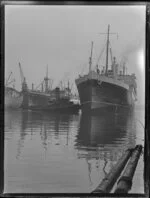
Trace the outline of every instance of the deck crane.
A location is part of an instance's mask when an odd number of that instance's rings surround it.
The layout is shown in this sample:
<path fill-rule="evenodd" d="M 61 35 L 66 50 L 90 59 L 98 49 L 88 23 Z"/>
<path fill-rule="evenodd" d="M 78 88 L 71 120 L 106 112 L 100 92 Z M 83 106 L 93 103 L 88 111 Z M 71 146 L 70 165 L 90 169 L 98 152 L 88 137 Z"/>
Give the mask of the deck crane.
<path fill-rule="evenodd" d="M 7 82 L 6 86 L 7 86 L 12 83 L 15 82 L 15 79 L 14 79 L 9 82 Z"/>
<path fill-rule="evenodd" d="M 19 63 L 20 75 L 21 79 L 22 91 L 23 91 L 27 90 L 27 86 L 26 79 L 23 74 L 23 70 L 22 70 L 20 62 Z"/>
<path fill-rule="evenodd" d="M 24 80 L 25 80 L 21 66 L 20 61 L 19 64 L 20 74 L 21 80 L 21 84 L 23 84 Z"/>
<path fill-rule="evenodd" d="M 6 81 L 6 87 L 7 85 L 12 74 L 12 73 L 11 71 Z"/>

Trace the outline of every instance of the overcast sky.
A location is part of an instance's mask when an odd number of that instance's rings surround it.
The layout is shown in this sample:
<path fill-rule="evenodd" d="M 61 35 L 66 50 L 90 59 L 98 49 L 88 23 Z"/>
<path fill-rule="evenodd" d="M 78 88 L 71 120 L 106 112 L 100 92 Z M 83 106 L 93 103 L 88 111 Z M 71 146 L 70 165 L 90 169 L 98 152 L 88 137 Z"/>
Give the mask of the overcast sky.
<path fill-rule="evenodd" d="M 12 70 L 13 75 L 16 80 L 16 89 L 21 90 L 21 83 L 18 63 L 20 62 L 29 87 L 31 88 L 32 81 L 37 86 L 42 81 L 46 73 L 46 67 L 48 64 L 49 72 L 49 77 L 54 79 L 54 86 L 58 85 L 60 80 L 66 81 L 69 79 L 72 83 L 80 73 L 86 73 L 88 70 L 88 63 L 90 52 L 91 41 L 94 41 L 93 60 L 93 69 L 106 41 L 106 35 L 98 34 L 102 32 L 107 32 L 108 24 L 110 24 L 110 32 L 115 32 L 119 35 L 118 40 L 116 35 L 111 35 L 110 38 L 113 54 L 119 62 L 124 57 L 126 57 L 128 69 L 128 73 L 135 73 L 137 77 L 139 103 L 143 103 L 145 91 L 145 65 L 144 61 L 145 55 L 145 18 L 146 6 L 33 6 L 21 5 L 23 6 L 7 5 L 5 12 L 5 77 L 7 77 Z M 104 54 L 101 59 L 102 64 L 105 60 L 105 55 Z"/>

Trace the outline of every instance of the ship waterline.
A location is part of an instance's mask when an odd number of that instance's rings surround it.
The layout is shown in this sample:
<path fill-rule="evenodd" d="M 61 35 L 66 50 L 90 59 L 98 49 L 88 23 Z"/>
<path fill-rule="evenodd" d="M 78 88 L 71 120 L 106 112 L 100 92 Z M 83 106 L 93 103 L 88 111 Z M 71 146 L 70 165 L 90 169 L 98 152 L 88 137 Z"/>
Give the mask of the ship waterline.
<path fill-rule="evenodd" d="M 122 82 L 121 83 L 117 85 L 117 83 L 112 84 L 112 83 L 106 81 L 93 79 L 86 79 L 86 80 L 79 83 L 76 81 L 77 86 L 80 98 L 81 106 L 82 110 L 85 111 L 99 111 L 102 107 L 107 108 L 105 107 L 112 108 L 116 107 L 123 108 L 121 107 L 126 108 L 133 107 L 134 105 L 134 99 L 132 94 L 132 90 L 129 89 L 124 86 L 120 85 Z"/>

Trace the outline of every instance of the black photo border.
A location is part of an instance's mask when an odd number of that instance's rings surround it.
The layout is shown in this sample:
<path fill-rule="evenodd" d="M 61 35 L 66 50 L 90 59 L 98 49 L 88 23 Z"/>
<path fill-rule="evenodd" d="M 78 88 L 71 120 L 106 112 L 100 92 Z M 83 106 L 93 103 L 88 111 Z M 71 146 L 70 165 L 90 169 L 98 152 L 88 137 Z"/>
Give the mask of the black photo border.
<path fill-rule="evenodd" d="M 149 180 L 150 168 L 150 153 L 149 148 L 150 124 L 150 63 L 149 65 L 150 59 L 149 52 L 150 46 L 150 3 L 142 1 L 20 1 L 9 1 L 5 0 L 0 2 L 0 7 L 1 13 L 0 11 L 1 29 L 1 47 L 0 56 L 1 60 L 0 71 L 0 196 L 5 197 L 69 197 L 125 197 L 149 197 L 149 188 L 150 184 Z M 146 5 L 146 13 L 145 42 L 145 59 L 146 63 L 145 76 L 145 129 L 144 162 L 145 160 L 144 167 L 144 186 L 145 194 L 128 193 L 130 194 L 116 194 L 110 193 L 106 194 L 100 193 L 102 194 L 79 193 L 40 193 L 42 194 L 36 193 L 9 193 L 3 194 L 4 186 L 4 129 L 4 83 L 5 61 L 5 6 L 9 5 L 63 5 L 61 6 L 70 5 L 87 5 L 85 6 L 92 5 L 122 5 L 120 6 L 127 5 Z"/>

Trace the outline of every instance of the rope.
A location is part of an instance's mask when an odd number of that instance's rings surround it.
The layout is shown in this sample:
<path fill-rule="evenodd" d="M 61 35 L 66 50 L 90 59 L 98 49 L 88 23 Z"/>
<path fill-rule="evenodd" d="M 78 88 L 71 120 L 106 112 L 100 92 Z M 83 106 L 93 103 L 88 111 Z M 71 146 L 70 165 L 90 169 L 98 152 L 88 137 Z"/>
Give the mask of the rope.
<path fill-rule="evenodd" d="M 37 90 L 40 86 L 42 83 L 43 85 L 44 80 L 34 89 Z"/>
<path fill-rule="evenodd" d="M 115 106 L 121 106 L 126 108 L 130 108 L 129 107 L 128 105 L 124 105 L 118 104 L 107 102 L 101 102 L 93 101 L 92 102 L 97 103 L 101 103 Z M 81 103 L 81 105 L 83 105 L 87 103 L 89 103 L 92 101 L 86 101 L 86 102 Z"/>
<path fill-rule="evenodd" d="M 144 125 L 141 121 L 136 118 L 136 120 L 140 123 L 144 130 L 145 130 L 145 126 Z"/>
<path fill-rule="evenodd" d="M 87 67 L 87 63 L 84 63 L 82 67 L 81 75 L 83 75 L 83 73 L 86 67 Z"/>
<path fill-rule="evenodd" d="M 111 57 L 111 62 L 113 62 L 113 59 L 112 48 L 110 41 L 109 44 L 110 48 L 109 46 Z"/>
<path fill-rule="evenodd" d="M 105 48 L 106 48 L 106 44 L 105 44 L 98 58 L 96 65 L 97 65 L 103 53 Z"/>

